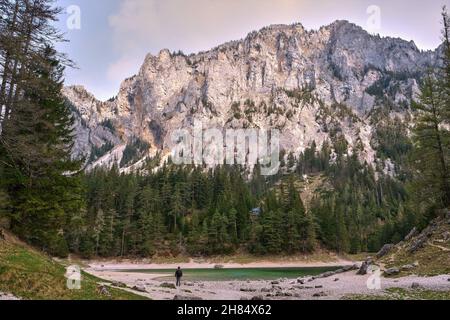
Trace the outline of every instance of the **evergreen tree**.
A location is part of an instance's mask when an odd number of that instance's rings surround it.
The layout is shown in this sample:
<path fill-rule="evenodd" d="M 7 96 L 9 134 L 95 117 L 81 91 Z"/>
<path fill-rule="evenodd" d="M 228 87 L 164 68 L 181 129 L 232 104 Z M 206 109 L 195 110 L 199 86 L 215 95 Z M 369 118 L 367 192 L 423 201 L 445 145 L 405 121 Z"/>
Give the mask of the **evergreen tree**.
<path fill-rule="evenodd" d="M 450 134 L 446 126 L 449 122 L 448 116 L 449 101 L 443 98 L 442 89 L 438 80 L 433 75 L 429 75 L 425 80 L 422 89 L 419 102 L 415 104 L 416 110 L 414 133 L 414 166 L 416 169 L 415 179 L 416 189 L 416 199 L 420 199 L 431 206 L 435 206 L 439 208 L 450 206 L 450 183 L 448 170 Z M 437 166 L 430 166 L 430 163 L 435 163 Z"/>

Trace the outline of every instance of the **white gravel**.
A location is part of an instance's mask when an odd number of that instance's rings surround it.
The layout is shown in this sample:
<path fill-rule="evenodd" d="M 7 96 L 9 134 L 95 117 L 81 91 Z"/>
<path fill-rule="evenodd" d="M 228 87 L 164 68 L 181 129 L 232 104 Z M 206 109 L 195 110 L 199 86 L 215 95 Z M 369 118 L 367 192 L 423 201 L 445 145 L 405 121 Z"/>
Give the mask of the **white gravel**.
<path fill-rule="evenodd" d="M 229 300 L 250 299 L 254 297 L 261 297 L 265 299 L 276 299 L 309 300 L 313 299 L 332 300 L 340 299 L 346 296 L 355 294 L 374 295 L 380 295 L 385 290 L 391 288 L 402 288 L 407 289 L 411 288 L 413 283 L 419 284 L 420 288 L 439 291 L 450 291 L 450 275 L 443 275 L 432 277 L 411 276 L 394 279 L 380 277 L 380 289 L 369 289 L 367 283 L 371 275 L 363 276 L 356 275 L 356 271 L 352 271 L 325 278 L 316 279 L 306 278 L 304 284 L 298 283 L 296 279 L 283 279 L 277 280 L 278 283 L 272 284 L 273 281 L 205 281 L 183 282 L 181 288 L 175 289 L 161 288 L 162 282 L 155 279 L 165 275 L 118 272 L 87 269 L 86 271 L 106 280 L 124 283 L 130 288 L 134 286 L 144 287 L 148 293 L 137 293 L 158 300 L 171 300 L 176 295 L 192 297 L 199 297 L 206 300 Z"/>
<path fill-rule="evenodd" d="M 6 293 L 0 292 L 0 301 L 13 300 L 22 300 L 19 298 L 14 296 L 14 295 Z"/>

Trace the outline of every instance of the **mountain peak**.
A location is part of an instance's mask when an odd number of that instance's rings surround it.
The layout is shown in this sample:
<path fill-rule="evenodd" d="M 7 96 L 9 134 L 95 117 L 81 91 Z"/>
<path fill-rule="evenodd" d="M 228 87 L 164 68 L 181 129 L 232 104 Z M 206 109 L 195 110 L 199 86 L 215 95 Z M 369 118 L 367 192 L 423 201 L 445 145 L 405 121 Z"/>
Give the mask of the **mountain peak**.
<path fill-rule="evenodd" d="M 146 144 L 150 145 L 153 153 L 167 154 L 172 149 L 171 133 L 176 129 L 190 129 L 195 120 L 203 122 L 205 128 L 237 129 L 242 128 L 278 128 L 281 132 L 280 148 L 296 153 L 308 147 L 313 141 L 319 146 L 332 139 L 331 132 L 339 132 L 351 147 L 360 149 L 362 160 L 373 163 L 377 160 L 371 142 L 375 133 L 373 126 L 365 120 L 375 108 L 380 108 L 387 98 L 393 109 L 407 112 L 410 102 L 418 91 L 417 78 L 425 66 L 433 64 L 437 58 L 435 53 L 418 51 L 409 41 L 372 36 L 360 27 L 345 20 L 339 20 L 317 31 L 306 31 L 301 24 L 283 25 L 274 25 L 249 33 L 245 39 L 229 42 L 205 52 L 188 55 L 173 53 L 166 49 L 162 50 L 156 55 L 148 54 L 139 74 L 123 81 L 117 99 L 102 103 L 96 100 L 82 87 L 73 87 L 66 95 L 81 112 L 84 120 L 79 122 L 77 147 L 89 156 L 91 147 L 97 152 L 103 145 L 110 154 L 110 165 L 119 162 L 124 146 L 138 138 Z M 106 153 L 101 159 L 102 166 L 109 159 Z M 345 108 L 346 112 L 336 113 L 338 108 Z"/>

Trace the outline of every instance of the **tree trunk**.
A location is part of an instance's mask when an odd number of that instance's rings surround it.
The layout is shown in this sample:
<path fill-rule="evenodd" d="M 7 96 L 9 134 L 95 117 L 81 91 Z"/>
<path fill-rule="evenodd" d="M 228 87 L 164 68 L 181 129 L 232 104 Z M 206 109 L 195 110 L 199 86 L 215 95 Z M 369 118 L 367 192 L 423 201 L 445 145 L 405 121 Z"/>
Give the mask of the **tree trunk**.
<path fill-rule="evenodd" d="M 6 99 L 6 94 L 7 80 L 10 75 L 8 73 L 10 72 L 9 67 L 11 60 L 11 48 L 6 48 L 6 54 L 2 78 L 2 82 L 0 88 L 0 125 L 3 129 L 3 121 L 7 118 L 9 113 L 9 109 L 6 105 L 7 100 Z M 12 19 L 9 28 L 10 33 L 9 37 L 6 41 L 12 41 L 13 33 L 14 29 L 16 25 L 18 11 L 19 9 L 19 4 L 17 0 L 16 2 Z M 5 106 L 5 110 L 3 110 L 3 106 Z M 4 111 L 3 116 L 1 115 Z M 13 75 L 11 73 L 11 78 Z"/>

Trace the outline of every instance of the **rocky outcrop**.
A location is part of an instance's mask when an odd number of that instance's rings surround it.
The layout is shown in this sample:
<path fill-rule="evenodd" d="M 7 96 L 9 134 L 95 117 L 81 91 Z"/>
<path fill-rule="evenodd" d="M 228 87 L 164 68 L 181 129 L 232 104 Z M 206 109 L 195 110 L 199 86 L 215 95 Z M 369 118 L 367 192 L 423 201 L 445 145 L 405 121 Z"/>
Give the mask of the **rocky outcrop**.
<path fill-rule="evenodd" d="M 368 258 L 369 259 L 365 259 L 367 260 L 363 262 L 357 273 L 357 275 L 366 275 L 368 272 L 369 267 L 374 263 L 372 258 Z"/>
<path fill-rule="evenodd" d="M 417 236 L 418 232 L 417 228 L 415 226 L 405 238 L 404 241 L 408 241 L 412 239 L 413 237 Z"/>
<path fill-rule="evenodd" d="M 377 253 L 376 257 L 379 259 L 387 255 L 395 246 L 394 244 L 387 244 L 383 246 L 381 250 Z"/>
<path fill-rule="evenodd" d="M 411 99 L 418 93 L 418 80 L 426 67 L 436 63 L 436 52 L 425 52 L 418 50 L 414 43 L 401 40 L 370 35 L 360 27 L 345 21 L 337 21 L 316 31 L 307 31 L 301 24 L 271 26 L 249 34 L 245 39 L 224 44 L 209 51 L 191 55 L 175 54 L 163 49 L 156 57 L 148 54 L 138 74 L 124 81 L 117 96 L 105 102 L 98 101 L 81 86 L 63 88 L 63 93 L 72 107 L 76 120 L 76 139 L 73 156 L 87 156 L 87 169 L 97 166 L 111 166 L 115 163 L 124 170 L 139 168 L 145 159 L 154 156 L 159 152 L 165 155 L 169 154 L 174 144 L 170 137 L 174 129 L 191 128 L 195 121 L 201 122 L 204 128 L 218 128 L 222 129 L 240 128 L 281 129 L 281 147 L 288 151 L 301 152 L 314 141 L 319 146 L 337 134 L 345 138 L 351 147 L 358 147 L 362 160 L 373 164 L 376 156 L 371 144 L 374 128 L 368 116 L 373 109 L 389 102 L 397 116 L 408 111 Z M 122 162 L 124 151 L 141 146 L 133 159 Z"/>
<path fill-rule="evenodd" d="M 433 234 L 436 230 L 438 226 L 436 221 L 433 221 L 426 229 L 415 238 L 413 239 L 411 244 L 409 248 L 409 253 L 414 253 L 423 248 Z"/>
<path fill-rule="evenodd" d="M 399 269 L 394 267 L 395 268 L 390 268 L 384 271 L 384 274 L 387 276 L 391 276 L 396 275 L 400 273 L 400 270 Z"/>

